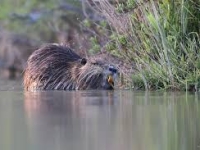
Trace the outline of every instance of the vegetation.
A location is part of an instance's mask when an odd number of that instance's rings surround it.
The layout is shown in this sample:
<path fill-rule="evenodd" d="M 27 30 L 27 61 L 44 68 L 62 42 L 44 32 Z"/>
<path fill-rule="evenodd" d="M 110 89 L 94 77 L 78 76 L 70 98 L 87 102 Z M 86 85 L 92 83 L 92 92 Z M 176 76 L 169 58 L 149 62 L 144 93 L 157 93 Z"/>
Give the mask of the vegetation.
<path fill-rule="evenodd" d="M 67 34 L 69 30 L 78 28 L 78 24 L 80 21 L 76 18 L 81 18 L 81 6 L 78 0 L 72 1 L 74 0 L 68 0 L 67 2 L 60 0 L 59 1 L 47 0 L 42 1 L 36 0 L 16 0 L 18 1 L 10 0 L 2 0 L 0 8 L 0 18 L 1 22 L 0 27 L 14 33 L 25 34 L 34 39 L 45 42 L 52 42 L 59 41 L 62 33 L 66 33 Z"/>
<path fill-rule="evenodd" d="M 107 21 L 111 24 L 114 29 L 106 46 L 110 52 L 129 60 L 129 62 L 134 62 L 135 70 L 132 76 L 133 86 L 136 89 L 158 89 L 193 90 L 199 90 L 200 86 L 200 56 L 199 52 L 200 48 L 200 2 L 193 0 L 179 0 L 167 1 L 169 0 L 159 1 L 154 0 L 146 1 L 129 0 L 127 1 L 113 5 L 106 1 L 99 1 L 102 14 L 106 17 Z"/>

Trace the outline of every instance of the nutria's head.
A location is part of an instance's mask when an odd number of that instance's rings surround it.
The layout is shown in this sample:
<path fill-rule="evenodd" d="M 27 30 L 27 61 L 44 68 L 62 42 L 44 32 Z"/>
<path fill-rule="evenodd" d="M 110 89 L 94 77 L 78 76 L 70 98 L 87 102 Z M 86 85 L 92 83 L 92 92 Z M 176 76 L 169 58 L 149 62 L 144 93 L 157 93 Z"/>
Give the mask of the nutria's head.
<path fill-rule="evenodd" d="M 115 81 L 117 77 L 118 71 L 115 66 L 110 64 L 107 60 L 102 58 L 98 58 L 98 56 L 87 58 L 82 58 L 67 47 L 62 45 L 52 44 L 43 47 L 33 53 L 28 60 L 27 68 L 25 69 L 24 80 L 24 85 L 26 90 L 73 90 L 78 89 L 76 90 L 93 89 L 103 89 L 110 90 L 114 88 Z"/>
<path fill-rule="evenodd" d="M 81 61 L 81 65 L 75 66 L 72 69 L 72 79 L 74 76 L 77 83 L 77 89 L 112 89 L 114 88 L 114 84 L 117 77 L 118 71 L 114 66 L 108 63 L 105 62 L 107 61 L 100 58 L 94 57 L 87 59 L 83 58 Z"/>

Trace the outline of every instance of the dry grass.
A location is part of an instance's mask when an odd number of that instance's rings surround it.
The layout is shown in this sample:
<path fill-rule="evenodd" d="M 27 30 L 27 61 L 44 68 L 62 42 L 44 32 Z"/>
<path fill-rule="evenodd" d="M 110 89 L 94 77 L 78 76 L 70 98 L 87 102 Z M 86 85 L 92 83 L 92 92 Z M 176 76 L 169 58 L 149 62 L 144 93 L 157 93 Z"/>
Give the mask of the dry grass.
<path fill-rule="evenodd" d="M 133 82 L 136 89 L 140 88 L 151 89 L 171 89 L 198 90 L 200 89 L 199 60 L 199 47 L 200 43 L 199 32 L 200 30 L 198 25 L 200 21 L 199 17 L 200 3 L 195 1 L 190 0 L 173 2 L 171 1 L 162 1 L 152 0 L 148 1 L 144 0 L 129 0 L 122 3 L 117 2 L 116 5 L 111 4 L 109 0 L 99 0 L 95 4 L 96 11 L 104 16 L 112 28 L 110 39 L 107 44 L 111 47 L 109 50 L 128 61 L 132 65 L 134 62 L 137 73 L 133 73 Z"/>

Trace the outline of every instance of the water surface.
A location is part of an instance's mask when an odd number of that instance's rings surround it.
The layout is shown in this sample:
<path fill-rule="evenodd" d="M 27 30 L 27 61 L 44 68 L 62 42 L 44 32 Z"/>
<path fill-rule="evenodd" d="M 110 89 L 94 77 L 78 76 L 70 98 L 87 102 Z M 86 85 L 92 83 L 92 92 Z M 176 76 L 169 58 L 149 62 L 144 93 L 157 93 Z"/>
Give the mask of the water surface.
<path fill-rule="evenodd" d="M 37 92 L 24 92 L 20 87 L 7 90 L 0 91 L 0 149 L 3 150 L 196 150 L 200 149 L 200 114 L 199 93 L 163 92 L 108 91 L 59 91 Z"/>

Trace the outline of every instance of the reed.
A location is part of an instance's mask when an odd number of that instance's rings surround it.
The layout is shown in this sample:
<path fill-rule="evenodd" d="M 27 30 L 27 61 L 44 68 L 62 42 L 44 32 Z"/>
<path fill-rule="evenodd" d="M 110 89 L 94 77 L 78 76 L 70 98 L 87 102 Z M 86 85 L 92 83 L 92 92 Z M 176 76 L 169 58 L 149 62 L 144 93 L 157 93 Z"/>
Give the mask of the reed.
<path fill-rule="evenodd" d="M 200 48 L 200 3 L 194 0 L 175 0 L 171 1 L 165 0 L 161 1 L 153 0 L 148 1 L 144 0 L 129 0 L 122 3 L 112 4 L 107 0 L 99 1 L 99 12 L 103 14 L 113 29 L 107 44 L 107 50 L 115 54 L 128 60 L 129 62 L 134 63 L 135 69 L 134 73 L 132 73 L 132 82 L 134 89 L 145 89 L 156 90 L 160 89 L 183 90 L 199 90 L 200 86 L 200 56 L 199 52 Z"/>

